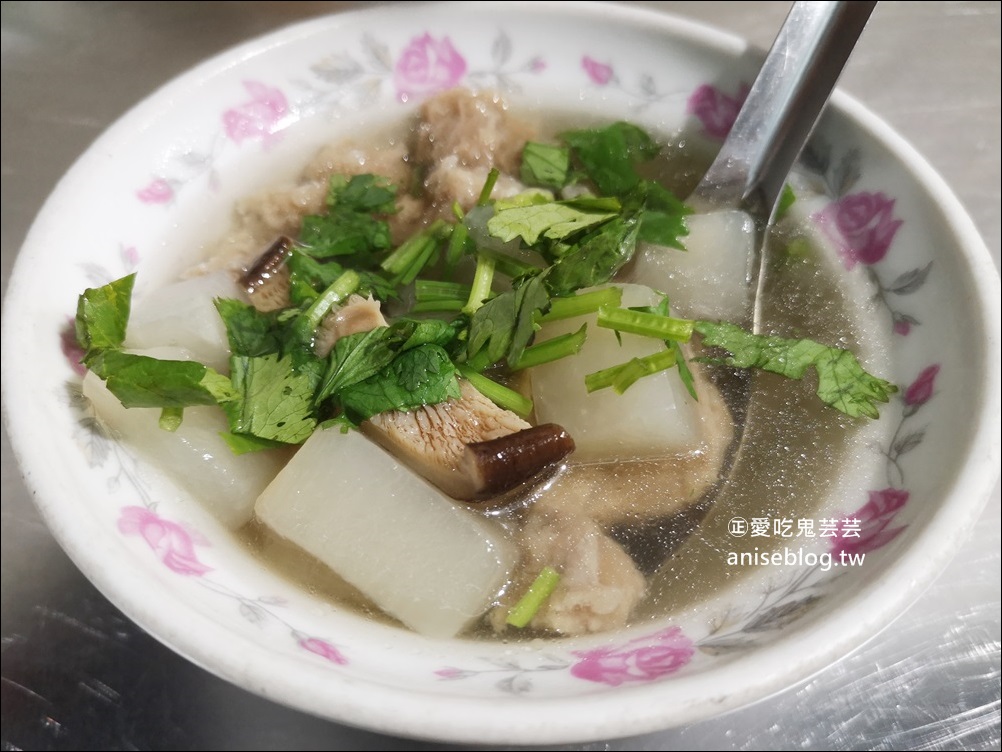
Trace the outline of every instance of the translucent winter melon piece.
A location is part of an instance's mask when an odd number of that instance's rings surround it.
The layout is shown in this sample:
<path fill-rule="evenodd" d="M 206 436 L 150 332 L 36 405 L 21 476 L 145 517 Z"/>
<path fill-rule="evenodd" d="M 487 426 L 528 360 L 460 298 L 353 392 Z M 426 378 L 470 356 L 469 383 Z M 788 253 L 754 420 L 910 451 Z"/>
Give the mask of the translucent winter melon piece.
<path fill-rule="evenodd" d="M 89 399 L 98 418 L 114 437 L 139 453 L 150 463 L 159 467 L 180 486 L 188 491 L 228 529 L 236 530 L 251 519 L 255 500 L 279 471 L 290 454 L 286 450 L 274 449 L 236 456 L 219 434 L 230 429 L 221 409 L 211 406 L 185 408 L 181 425 L 174 433 L 159 428 L 160 409 L 154 408 L 125 408 L 96 375 L 88 371 L 83 381 L 83 393 Z M 139 352 L 165 360 L 188 360 L 191 356 L 175 348 L 158 348 Z"/>
<path fill-rule="evenodd" d="M 754 226 L 751 217 L 743 211 L 729 210 L 693 215 L 686 218 L 689 234 L 683 238 L 687 251 L 650 245 L 642 246 L 637 252 L 628 277 L 629 281 L 645 285 L 664 292 L 669 296 L 673 313 L 684 317 L 742 322 L 748 314 L 750 305 L 749 266 L 753 258 Z"/>
<path fill-rule="evenodd" d="M 516 551 L 499 526 L 450 500 L 356 430 L 345 434 L 335 428 L 316 431 L 259 498 L 255 510 L 260 521 L 333 569 L 385 611 L 419 633 L 433 637 L 450 637 L 488 609 L 504 586 L 516 561 Z"/>
<path fill-rule="evenodd" d="M 545 324 L 537 334 L 536 343 L 578 329 L 587 322 L 587 337 L 580 353 L 532 369 L 532 392 L 538 423 L 554 422 L 564 427 L 576 441 L 575 459 L 583 460 L 655 457 L 693 448 L 701 441 L 700 420 L 695 401 L 690 397 L 674 368 L 639 379 L 621 395 L 609 388 L 588 393 L 584 383 L 587 374 L 663 351 L 666 347 L 661 340 L 630 334 L 621 334 L 621 344 L 614 331 L 597 326 L 597 313 Z M 662 297 L 648 287 L 623 283 L 622 307 L 656 305 Z"/>
<path fill-rule="evenodd" d="M 229 371 L 229 347 L 224 324 L 214 304 L 214 298 L 246 299 L 231 273 L 224 269 L 207 275 L 180 281 L 163 287 L 136 301 L 130 315 L 126 345 L 131 348 L 148 348 L 162 346 L 180 347 L 191 352 L 194 359 L 224 373 Z"/>

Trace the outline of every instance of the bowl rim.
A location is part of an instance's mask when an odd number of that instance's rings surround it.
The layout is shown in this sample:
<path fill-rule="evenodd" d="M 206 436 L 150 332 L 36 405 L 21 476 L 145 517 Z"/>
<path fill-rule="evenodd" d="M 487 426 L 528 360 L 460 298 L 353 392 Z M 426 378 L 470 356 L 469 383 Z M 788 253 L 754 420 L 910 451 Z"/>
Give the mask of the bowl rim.
<path fill-rule="evenodd" d="M 679 701 L 677 683 L 653 684 L 574 698 L 514 700 L 499 714 L 497 700 L 472 697 L 418 695 L 387 685 L 340 678 L 328 671 L 307 666 L 294 682 L 280 676 L 280 661 L 267 654 L 256 668 L 249 667 L 246 656 L 255 652 L 255 643 L 197 613 L 190 614 L 197 629 L 177 630 L 174 603 L 135 597 L 148 588 L 141 571 L 108 566 L 107 557 L 98 558 L 80 542 L 99 528 L 69 530 L 59 514 L 57 481 L 43 472 L 45 454 L 30 441 L 30 427 L 10 385 L 24 382 L 10 354 L 28 335 L 15 329 L 13 310 L 26 291 L 29 267 L 41 228 L 78 188 L 105 151 L 137 120 L 146 120 L 194 81 L 207 80 L 270 45 L 286 44 L 321 27 L 336 28 L 344 19 L 407 12 L 402 6 L 378 6 L 324 15 L 277 29 L 222 51 L 170 80 L 122 115 L 97 138 L 60 180 L 34 220 L 13 268 L 4 300 L 3 333 L 3 416 L 17 463 L 49 528 L 72 560 L 112 603 L 164 644 L 210 672 L 274 701 L 347 724 L 391 734 L 453 742 L 556 743 L 631 735 L 707 718 L 763 698 L 811 676 L 858 647 L 888 625 L 929 586 L 972 529 L 999 475 L 1000 353 L 1000 278 L 982 238 L 952 190 L 922 156 L 887 124 L 851 97 L 836 91 L 831 104 L 888 150 L 941 205 L 968 269 L 983 313 L 985 393 L 984 413 L 970 444 L 978 450 L 967 457 L 944 501 L 912 545 L 889 565 L 884 577 L 852 596 L 852 603 L 869 603 L 866 619 L 860 619 L 857 609 L 842 607 L 823 624 L 812 624 L 708 673 L 682 678 L 690 696 Z M 750 46 L 738 36 L 664 12 L 605 3 L 583 3 L 570 12 L 557 2 L 504 3 L 519 13 L 554 12 L 646 24 L 662 33 L 681 35 L 726 55 Z M 802 656 L 795 677 L 785 667 L 784 656 Z M 233 647 L 223 661 L 210 646 L 228 643 Z M 517 726 L 505 720 L 514 709 L 521 719 Z"/>

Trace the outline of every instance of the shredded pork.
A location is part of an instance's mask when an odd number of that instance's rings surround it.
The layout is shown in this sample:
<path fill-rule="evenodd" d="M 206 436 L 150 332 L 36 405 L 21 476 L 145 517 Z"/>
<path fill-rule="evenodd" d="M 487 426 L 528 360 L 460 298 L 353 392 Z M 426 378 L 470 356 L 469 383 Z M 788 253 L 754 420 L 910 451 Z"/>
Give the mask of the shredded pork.
<path fill-rule="evenodd" d="M 530 626 L 563 634 L 576 634 L 604 631 L 624 626 L 637 603 L 641 600 L 646 590 L 644 578 L 628 554 L 593 519 L 566 511 L 551 511 L 532 514 L 521 532 L 519 540 L 522 555 L 517 576 L 503 603 L 492 611 L 490 620 L 496 630 L 504 629 L 509 608 L 528 587 L 543 568 L 549 566 L 560 572 L 561 578 L 555 590 L 532 619 Z"/>

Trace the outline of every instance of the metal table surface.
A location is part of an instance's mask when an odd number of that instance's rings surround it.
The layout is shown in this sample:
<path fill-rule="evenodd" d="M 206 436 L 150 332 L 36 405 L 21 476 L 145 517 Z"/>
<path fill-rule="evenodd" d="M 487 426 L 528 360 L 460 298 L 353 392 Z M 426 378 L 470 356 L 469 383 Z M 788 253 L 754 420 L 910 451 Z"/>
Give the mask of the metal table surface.
<path fill-rule="evenodd" d="M 3 749 L 442 749 L 443 745 L 387 737 L 314 718 L 239 690 L 170 652 L 124 617 L 85 580 L 48 533 L 17 470 L 5 431 L 2 438 L 2 733 Z M 752 706 L 697 724 L 633 738 L 559 747 L 563 749 L 1000 749 L 1000 492 L 997 484 L 979 523 L 953 562 L 887 630 L 816 676 Z M 3 289 L 29 225 L 58 178 L 106 126 L 157 86 L 201 60 L 233 44 L 297 20 L 354 7 L 360 3 L 310 2 L 253 3 L 13 2 L 2 2 L 2 267 Z M 969 210 L 999 266 L 1000 235 L 1000 2 L 881 2 L 842 79 L 842 86 L 908 138 L 945 178 Z M 718 26 L 767 47 L 790 5 L 786 2 L 639 3 Z"/>

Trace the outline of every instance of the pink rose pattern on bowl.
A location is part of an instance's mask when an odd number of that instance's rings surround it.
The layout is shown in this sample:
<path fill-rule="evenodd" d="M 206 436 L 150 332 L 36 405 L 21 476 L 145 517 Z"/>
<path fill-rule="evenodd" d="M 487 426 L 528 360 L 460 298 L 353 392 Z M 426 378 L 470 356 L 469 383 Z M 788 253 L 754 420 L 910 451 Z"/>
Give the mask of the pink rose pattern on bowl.
<path fill-rule="evenodd" d="M 295 112 L 352 105 L 372 95 L 371 81 L 392 86 L 398 101 L 408 102 L 463 83 L 518 91 L 518 76 L 543 74 L 549 64 L 539 53 L 513 63 L 511 40 L 502 32 L 493 43 L 490 65 L 476 70 L 449 36 L 428 32 L 415 36 L 393 55 L 387 46 L 368 36 L 363 42 L 367 52 L 360 60 L 340 52 L 316 63 L 309 68 L 316 81 L 306 85 L 299 81 L 282 86 L 262 81 L 247 81 L 220 115 L 221 134 L 202 151 L 188 149 L 164 171 L 154 174 L 132 193 L 143 205 L 171 207 L 179 191 L 197 178 L 207 177 L 210 189 L 217 179 L 212 165 L 227 144 L 242 148 L 251 143 L 266 147 L 279 133 L 286 118 Z M 712 629 L 701 639 L 692 639 L 675 625 L 629 639 L 618 645 L 576 651 L 532 665 L 484 660 L 491 668 L 439 667 L 432 673 L 443 682 L 500 675 L 496 685 L 501 693 L 520 694 L 533 688 L 532 676 L 547 672 L 568 675 L 582 681 L 612 686 L 661 680 L 682 671 L 693 661 L 752 646 L 764 635 L 791 623 L 824 597 L 826 579 L 817 566 L 791 571 L 786 581 L 769 586 L 758 605 L 727 629 Z M 891 305 L 891 296 L 906 296 L 923 287 L 932 263 L 883 282 L 878 267 L 893 249 L 894 239 L 904 220 L 895 215 L 895 199 L 880 191 L 849 191 L 860 174 L 859 154 L 851 151 L 835 162 L 829 146 L 813 142 L 803 155 L 801 167 L 822 177 L 833 199 L 811 218 L 835 247 L 847 271 L 864 266 L 891 316 L 894 334 L 907 335 L 921 322 Z M 192 579 L 237 603 L 241 615 L 254 624 L 270 619 L 285 626 L 298 648 L 334 666 L 349 665 L 349 658 L 332 641 L 296 630 L 277 613 L 282 601 L 271 597 L 248 597 L 210 579 L 214 568 L 203 560 L 201 535 L 157 513 L 134 469 L 135 462 L 89 418 L 80 421 L 89 438 L 94 464 L 113 463 L 108 489 L 116 490 L 124 478 L 143 502 L 122 506 L 117 528 L 125 537 L 138 537 L 157 560 L 173 574 Z M 888 487 L 868 492 L 868 499 L 857 510 L 839 517 L 829 551 L 833 554 L 866 554 L 892 543 L 908 526 L 894 521 L 909 499 L 901 457 L 922 444 L 922 430 L 906 430 L 908 422 L 934 395 L 939 363 L 925 367 L 904 391 L 902 418 L 888 446 L 878 448 L 887 460 Z M 685 107 L 708 139 L 725 138 L 747 93 L 747 84 L 730 93 L 706 82 L 685 98 Z M 652 75 L 642 74 L 632 90 L 620 79 L 613 64 L 586 53 L 578 59 L 585 84 L 600 87 L 615 86 L 632 98 L 635 111 L 677 96 L 677 92 L 659 90 Z M 67 333 L 60 343 L 67 361 L 78 371 L 80 351 Z M 122 257 L 131 271 L 139 260 L 134 248 Z M 102 270 L 91 270 L 91 277 L 113 278 Z"/>
<path fill-rule="evenodd" d="M 221 117 L 227 137 L 238 145 L 245 141 L 268 141 L 275 136 L 280 127 L 282 119 L 288 112 L 288 103 L 282 90 L 259 81 L 245 81 L 244 86 L 249 96 L 247 100 L 225 111 Z"/>
<path fill-rule="evenodd" d="M 258 624 L 268 620 L 276 621 L 287 628 L 291 637 L 301 649 L 337 665 L 347 665 L 349 660 L 338 647 L 328 640 L 306 634 L 294 628 L 278 614 L 276 608 L 284 605 L 280 599 L 264 597 L 253 599 L 245 597 L 220 582 L 212 582 L 207 575 L 214 569 L 200 560 L 197 547 L 209 545 L 199 532 L 161 516 L 150 506 L 123 506 L 117 528 L 124 536 L 136 536 L 142 539 L 160 562 L 174 574 L 198 579 L 199 583 L 213 592 L 233 599 L 238 605 L 241 615 L 249 622 Z"/>
<path fill-rule="evenodd" d="M 394 82 L 398 97 L 403 101 L 440 92 L 456 86 L 462 79 L 467 69 L 466 61 L 455 49 L 448 37 L 435 38 L 429 32 L 413 39 L 400 55 L 394 69 Z"/>
<path fill-rule="evenodd" d="M 173 202 L 174 196 L 174 188 L 172 184 L 169 180 L 162 178 L 153 178 L 147 185 L 136 192 L 137 198 L 142 202 L 148 204 L 160 204 Z"/>
<path fill-rule="evenodd" d="M 600 62 L 587 55 L 582 57 L 581 65 L 587 76 L 593 83 L 599 86 L 604 86 L 610 83 L 614 78 L 614 71 L 611 66 Z"/>
<path fill-rule="evenodd" d="M 407 103 L 460 84 L 493 87 L 509 91 L 519 90 L 518 78 L 525 75 L 538 76 L 548 69 L 546 58 L 538 54 L 519 60 L 513 59 L 512 42 L 506 33 L 499 33 L 491 47 L 491 65 L 474 70 L 448 36 L 427 32 L 412 38 L 401 50 L 394 52 L 376 38 L 367 36 L 363 41 L 364 53 L 360 58 L 339 52 L 309 66 L 314 81 L 297 80 L 285 88 L 263 80 L 243 81 L 243 94 L 235 91 L 232 103 L 220 115 L 221 133 L 200 150 L 187 147 L 177 150 L 178 156 L 169 157 L 170 168 L 154 174 L 146 183 L 135 190 L 135 197 L 144 204 L 170 206 L 184 186 L 205 177 L 211 190 L 217 186 L 214 164 L 228 146 L 242 148 L 255 144 L 266 148 L 279 137 L 286 121 L 292 121 L 296 113 L 345 109 L 371 101 L 383 86 L 392 86 L 398 101 Z"/>
<path fill-rule="evenodd" d="M 750 90 L 749 86 L 743 84 L 736 94 L 730 95 L 719 88 L 709 84 L 704 84 L 696 89 L 687 101 L 687 112 L 695 117 L 701 125 L 703 133 L 713 139 L 722 141 L 732 128 L 738 113 Z"/>
<path fill-rule="evenodd" d="M 178 574 L 199 577 L 213 569 L 199 561 L 195 548 L 196 540 L 204 544 L 204 539 L 174 522 L 159 517 L 153 510 L 139 506 L 128 506 L 123 508 L 118 524 L 119 531 L 126 535 L 135 535 L 142 538 L 162 563 L 169 569 Z"/>
<path fill-rule="evenodd" d="M 325 640 L 314 637 L 310 637 L 297 633 L 296 637 L 300 646 L 305 650 L 321 657 L 337 665 L 346 665 L 350 662 L 339 649 L 331 643 Z"/>
<path fill-rule="evenodd" d="M 833 544 L 831 551 L 834 555 L 867 553 L 874 551 L 889 543 L 904 530 L 905 526 L 888 528 L 897 513 L 909 500 L 909 491 L 893 488 L 886 488 L 881 490 L 869 492 L 869 500 L 864 506 L 852 513 L 843 517 L 839 525 L 839 535 Z M 851 528 L 853 535 L 846 534 Z"/>
<path fill-rule="evenodd" d="M 675 673 L 689 663 L 695 652 L 694 645 L 678 627 L 672 627 L 646 637 L 634 639 L 617 648 L 603 647 L 585 651 L 572 651 L 580 659 L 569 669 L 572 675 L 585 680 L 615 686 L 626 683 L 651 681 Z"/>
<path fill-rule="evenodd" d="M 875 288 L 877 298 L 891 315 L 891 328 L 894 335 L 907 336 L 921 322 L 914 316 L 898 308 L 895 299 L 912 295 L 924 286 L 932 267 L 932 262 L 896 275 L 892 280 L 886 282 L 880 270 L 880 264 L 893 249 L 895 239 L 904 221 L 895 215 L 896 199 L 882 191 L 852 191 L 861 176 L 860 157 L 858 151 L 850 149 L 837 161 L 829 145 L 817 139 L 809 143 L 801 157 L 801 166 L 821 179 L 834 199 L 811 217 L 823 234 L 835 247 L 846 270 L 851 271 L 858 266 L 863 267 Z"/>
<path fill-rule="evenodd" d="M 847 195 L 831 203 L 823 210 L 814 216 L 814 220 L 835 245 L 846 269 L 851 270 L 858 264 L 873 265 L 882 260 L 888 251 L 902 220 L 895 218 L 893 213 L 895 201 L 881 192 L 860 192 Z"/>

